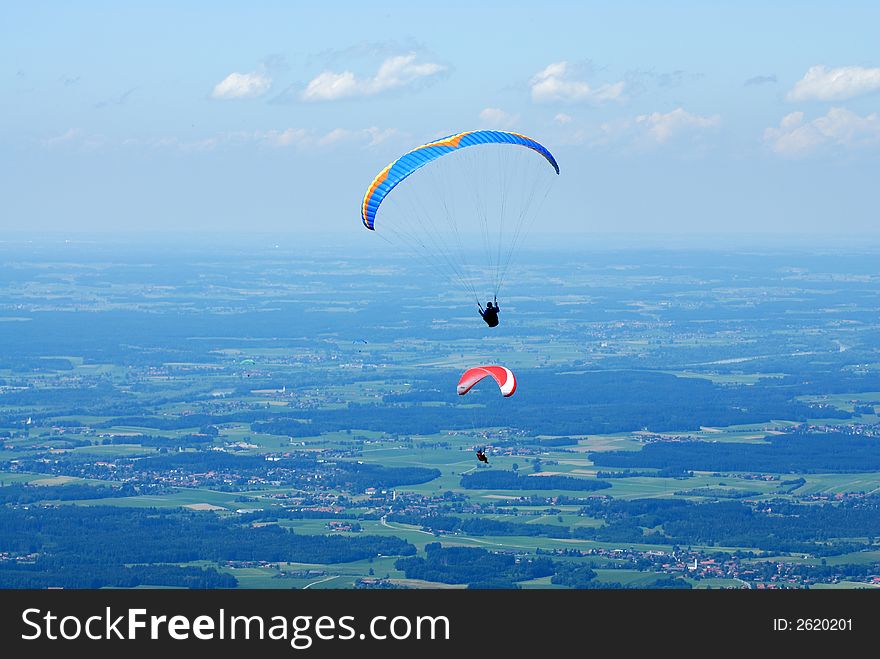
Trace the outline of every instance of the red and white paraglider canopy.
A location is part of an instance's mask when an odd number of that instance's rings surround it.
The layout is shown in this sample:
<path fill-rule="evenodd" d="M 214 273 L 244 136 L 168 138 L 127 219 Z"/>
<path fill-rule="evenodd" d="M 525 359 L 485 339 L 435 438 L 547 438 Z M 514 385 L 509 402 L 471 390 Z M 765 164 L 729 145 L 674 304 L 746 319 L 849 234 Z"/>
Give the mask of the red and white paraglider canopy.
<path fill-rule="evenodd" d="M 516 380 L 514 374 L 506 367 L 494 365 L 487 366 L 478 366 L 469 369 L 462 374 L 457 386 L 457 394 L 464 395 L 470 391 L 472 387 L 485 378 L 490 377 L 494 379 L 498 385 L 504 397 L 509 397 L 513 395 L 516 390 Z"/>

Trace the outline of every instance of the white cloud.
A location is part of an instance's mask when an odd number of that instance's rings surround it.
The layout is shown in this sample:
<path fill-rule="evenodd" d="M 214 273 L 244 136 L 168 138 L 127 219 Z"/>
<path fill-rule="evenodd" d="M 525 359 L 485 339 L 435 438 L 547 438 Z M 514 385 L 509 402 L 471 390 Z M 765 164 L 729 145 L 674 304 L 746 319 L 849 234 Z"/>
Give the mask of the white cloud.
<path fill-rule="evenodd" d="M 563 113 L 559 113 L 554 117 L 554 121 L 558 124 L 563 125 L 571 123 L 573 119 L 573 117 L 567 114 Z"/>
<path fill-rule="evenodd" d="M 842 100 L 880 90 L 880 68 L 868 68 L 857 66 L 838 67 L 830 69 L 821 64 L 810 68 L 804 76 L 787 95 L 787 100 L 792 101 L 821 100 L 825 101 Z"/>
<path fill-rule="evenodd" d="M 532 100 L 539 103 L 552 102 L 583 102 L 601 104 L 606 102 L 622 100 L 625 83 L 621 81 L 602 85 L 595 89 L 591 88 L 588 83 L 574 78 L 571 66 L 565 60 L 549 65 L 530 79 Z"/>
<path fill-rule="evenodd" d="M 796 128 L 800 124 L 801 124 L 804 116 L 803 112 L 797 111 L 784 116 L 780 123 L 780 128 L 786 131 L 790 131 Z"/>
<path fill-rule="evenodd" d="M 514 127 L 519 121 L 519 115 L 513 115 L 499 108 L 485 108 L 479 114 L 481 125 L 488 127 L 507 129 Z"/>
<path fill-rule="evenodd" d="M 309 137 L 308 130 L 289 128 L 282 131 L 275 130 L 265 131 L 257 131 L 254 135 L 255 139 L 260 142 L 272 146 L 285 147 L 303 143 Z"/>
<path fill-rule="evenodd" d="M 213 90 L 211 96 L 216 99 L 238 99 L 258 97 L 266 93 L 271 86 L 271 78 L 259 72 L 243 73 L 233 72 L 216 85 Z"/>
<path fill-rule="evenodd" d="M 300 97 L 306 101 L 327 101 L 362 96 L 371 96 L 390 90 L 411 86 L 420 81 L 426 81 L 445 71 L 446 67 L 440 64 L 427 62 L 423 63 L 417 62 L 417 53 L 411 53 L 390 57 L 384 60 L 374 76 L 359 79 L 351 70 L 342 72 L 324 71 L 308 83 Z"/>
<path fill-rule="evenodd" d="M 713 127 L 719 125 L 721 120 L 719 115 L 703 116 L 690 113 L 680 107 L 666 114 L 657 112 L 647 115 L 637 116 L 635 122 L 645 128 L 650 138 L 660 144 L 665 143 L 676 134 L 688 131 Z"/>
<path fill-rule="evenodd" d="M 364 133 L 369 136 L 369 142 L 367 146 L 371 147 L 379 145 L 392 137 L 398 133 L 397 129 L 393 128 L 381 129 L 377 127 L 372 127 L 364 129 Z"/>
<path fill-rule="evenodd" d="M 534 75 L 530 81 L 533 101 L 542 102 L 560 100 L 583 100 L 591 94 L 591 87 L 585 82 L 570 79 L 568 72 L 568 63 L 563 61 L 549 65 L 542 71 Z"/>
<path fill-rule="evenodd" d="M 875 145 L 880 145 L 880 118 L 875 112 L 864 117 L 842 107 L 833 107 L 823 116 L 804 123 L 804 112 L 793 112 L 783 118 L 778 127 L 765 129 L 763 137 L 769 148 L 779 155 L 794 157 L 806 155 L 823 147 L 834 146 L 845 148 L 857 148 Z"/>
<path fill-rule="evenodd" d="M 352 130 L 341 128 L 337 128 L 316 139 L 317 146 L 327 146 L 352 140 L 356 135 Z"/>
<path fill-rule="evenodd" d="M 364 84 L 358 80 L 352 72 L 335 73 L 330 71 L 325 71 L 309 82 L 302 94 L 303 100 L 333 100 L 358 95 L 360 86 Z"/>
<path fill-rule="evenodd" d="M 623 91 L 626 84 L 622 81 L 609 84 L 604 84 L 597 88 L 594 95 L 595 100 L 600 103 L 610 101 L 622 100 L 623 96 Z"/>

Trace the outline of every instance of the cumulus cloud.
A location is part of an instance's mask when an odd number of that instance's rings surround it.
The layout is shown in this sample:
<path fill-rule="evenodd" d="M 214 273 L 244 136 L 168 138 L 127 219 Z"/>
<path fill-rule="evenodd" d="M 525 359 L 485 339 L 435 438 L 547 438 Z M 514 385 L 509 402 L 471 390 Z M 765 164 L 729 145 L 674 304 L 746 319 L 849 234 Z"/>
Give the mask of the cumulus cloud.
<path fill-rule="evenodd" d="M 254 134 L 255 140 L 271 146 L 285 147 L 303 143 L 309 137 L 309 133 L 305 129 L 299 128 L 288 128 L 284 130 L 259 131 Z"/>
<path fill-rule="evenodd" d="M 321 73 L 309 82 L 301 94 L 301 98 L 306 101 L 329 101 L 362 96 L 372 96 L 386 91 L 405 88 L 433 80 L 447 68 L 443 65 L 431 62 L 417 62 L 418 56 L 414 51 L 408 54 L 389 57 L 383 61 L 375 75 L 367 77 L 359 77 L 351 71 L 336 72 L 328 70 Z"/>
<path fill-rule="evenodd" d="M 502 129 L 514 127 L 518 122 L 520 117 L 509 113 L 501 109 L 488 107 L 482 110 L 479 114 L 480 121 L 482 126 L 487 127 L 502 128 Z"/>
<path fill-rule="evenodd" d="M 266 93 L 271 87 L 272 79 L 260 72 L 242 73 L 233 72 L 216 85 L 213 90 L 211 96 L 216 99 L 241 99 L 258 97 Z"/>
<path fill-rule="evenodd" d="M 354 132 L 348 129 L 340 128 L 335 128 L 316 139 L 316 144 L 319 146 L 328 146 L 348 141 L 354 138 L 355 134 Z"/>
<path fill-rule="evenodd" d="M 586 82 L 576 78 L 571 66 L 568 62 L 562 61 L 548 65 L 530 79 L 531 94 L 533 101 L 540 103 L 553 102 L 582 102 L 600 104 L 611 101 L 622 100 L 625 83 L 621 81 L 613 83 L 606 83 L 594 89 Z"/>
<path fill-rule="evenodd" d="M 656 112 L 646 115 L 640 115 L 635 118 L 636 124 L 644 128 L 651 139 L 659 144 L 667 142 L 675 135 L 684 132 L 714 127 L 720 124 L 720 115 L 704 116 L 689 113 L 680 107 L 666 114 Z"/>
<path fill-rule="evenodd" d="M 794 112 L 787 115 L 782 119 L 779 126 L 766 129 L 763 136 L 765 141 L 771 150 L 780 155 L 792 157 L 804 156 L 824 147 L 856 148 L 880 145 L 880 119 L 876 113 L 862 116 L 841 107 L 833 107 L 824 116 L 805 122 L 803 112 Z"/>
<path fill-rule="evenodd" d="M 363 130 L 363 134 L 369 137 L 368 147 L 373 147 L 383 143 L 398 134 L 398 130 L 394 128 L 381 129 L 377 127 L 371 127 Z"/>
<path fill-rule="evenodd" d="M 786 98 L 790 101 L 822 100 L 826 101 L 843 100 L 880 90 L 880 68 L 868 68 L 857 66 L 850 66 L 834 68 L 828 68 L 822 64 L 810 68 L 802 79 L 797 82 Z"/>
<path fill-rule="evenodd" d="M 555 115 L 554 120 L 557 124 L 563 125 L 571 123 L 573 119 L 573 117 L 567 114 L 563 113 L 559 113 Z"/>

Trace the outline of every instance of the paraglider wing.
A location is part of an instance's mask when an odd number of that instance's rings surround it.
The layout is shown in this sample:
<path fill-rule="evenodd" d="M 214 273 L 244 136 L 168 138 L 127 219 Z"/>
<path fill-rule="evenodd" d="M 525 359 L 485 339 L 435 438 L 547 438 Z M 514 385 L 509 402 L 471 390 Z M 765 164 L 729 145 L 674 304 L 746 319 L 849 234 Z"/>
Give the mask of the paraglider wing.
<path fill-rule="evenodd" d="M 490 377 L 494 379 L 498 385 L 504 397 L 509 397 L 513 395 L 516 390 L 516 380 L 514 374 L 508 368 L 501 366 L 479 366 L 467 370 L 462 375 L 457 386 L 457 394 L 464 395 L 470 391 L 472 387 L 485 378 Z"/>
<path fill-rule="evenodd" d="M 527 147 L 542 155 L 559 175 L 559 167 L 554 157 L 546 148 L 536 141 L 521 134 L 504 131 L 480 130 L 460 133 L 420 146 L 397 159 L 382 170 L 373 180 L 367 190 L 362 203 L 362 220 L 367 229 L 374 230 L 374 222 L 379 206 L 392 189 L 418 169 L 442 156 L 465 147 L 483 144 L 509 144 Z"/>

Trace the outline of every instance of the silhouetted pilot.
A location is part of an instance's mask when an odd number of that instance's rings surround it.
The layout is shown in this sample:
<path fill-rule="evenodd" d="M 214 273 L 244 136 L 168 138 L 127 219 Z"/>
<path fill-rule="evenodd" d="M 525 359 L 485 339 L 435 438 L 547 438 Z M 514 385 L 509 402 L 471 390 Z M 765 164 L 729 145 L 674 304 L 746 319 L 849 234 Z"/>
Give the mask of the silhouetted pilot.
<path fill-rule="evenodd" d="M 487 464 L 488 464 L 488 460 L 487 457 L 481 448 L 479 451 L 478 449 L 476 454 L 478 459 L 478 460 Z"/>
<path fill-rule="evenodd" d="M 497 298 L 496 296 L 494 307 L 491 301 L 487 303 L 485 311 L 479 303 L 478 304 L 479 312 L 484 321 L 486 322 L 489 327 L 495 327 L 499 324 L 498 313 L 500 309 L 497 302 Z"/>

